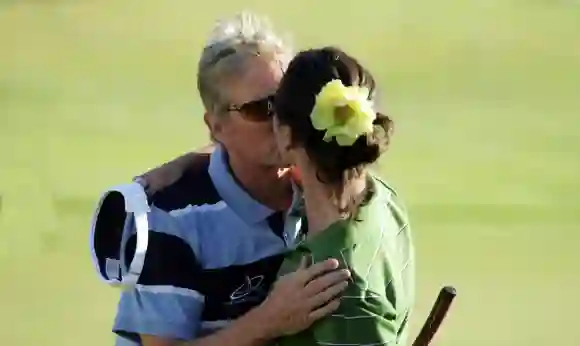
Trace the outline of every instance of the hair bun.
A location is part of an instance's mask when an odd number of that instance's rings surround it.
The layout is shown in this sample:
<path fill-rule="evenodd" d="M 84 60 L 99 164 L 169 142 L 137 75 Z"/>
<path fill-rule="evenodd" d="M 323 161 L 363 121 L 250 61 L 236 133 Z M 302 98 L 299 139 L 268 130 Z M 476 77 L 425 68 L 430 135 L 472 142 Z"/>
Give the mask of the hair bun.
<path fill-rule="evenodd" d="M 361 136 L 357 140 L 352 146 L 344 148 L 344 155 L 341 167 L 346 170 L 373 163 L 377 161 L 378 159 L 388 146 L 393 126 L 393 123 L 389 117 L 377 112 L 377 116 L 373 123 L 373 132 L 369 134 Z"/>

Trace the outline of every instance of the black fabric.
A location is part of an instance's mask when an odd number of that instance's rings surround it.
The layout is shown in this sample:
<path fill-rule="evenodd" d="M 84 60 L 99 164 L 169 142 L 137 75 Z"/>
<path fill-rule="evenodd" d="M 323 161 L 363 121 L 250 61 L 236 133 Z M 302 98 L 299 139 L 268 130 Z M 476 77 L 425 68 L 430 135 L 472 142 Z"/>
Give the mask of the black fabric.
<path fill-rule="evenodd" d="M 230 320 L 240 317 L 252 308 L 260 304 L 266 297 L 277 277 L 278 272 L 284 258 L 284 254 L 270 256 L 248 264 L 236 265 L 213 269 L 202 269 L 192 249 L 184 240 L 179 237 L 158 232 L 150 231 L 149 245 L 143 269 L 138 283 L 142 285 L 164 285 L 194 290 L 206 297 L 202 317 L 202 321 Z M 136 237 L 132 235 L 127 245 L 127 260 L 131 259 L 135 249 Z"/>
<path fill-rule="evenodd" d="M 95 222 L 94 245 L 94 250 L 97 255 L 99 266 L 101 273 L 104 277 L 108 277 L 106 270 L 106 263 L 107 259 L 119 259 L 119 249 L 122 239 L 124 223 L 127 215 L 125 211 L 124 198 L 120 192 L 110 192 L 104 199 L 97 218 Z"/>
<path fill-rule="evenodd" d="M 200 273 L 201 267 L 191 246 L 183 239 L 177 236 L 159 232 L 149 231 L 149 240 L 143 268 L 138 280 L 138 284 L 147 285 L 165 285 L 196 290 L 198 290 L 197 283 Z M 132 260 L 136 245 L 136 235 L 132 235 L 129 239 L 126 246 L 126 264 Z"/>
<path fill-rule="evenodd" d="M 200 154 L 199 155 L 197 164 L 182 172 L 179 179 L 153 191 L 149 191 L 149 203 L 154 205 L 160 209 L 168 211 L 185 208 L 190 205 L 214 204 L 222 200 L 217 191 L 213 183 L 208 171 L 210 160 L 210 155 Z"/>
<path fill-rule="evenodd" d="M 138 281 L 139 284 L 148 285 L 168 285 L 196 290 L 195 283 L 198 279 L 201 267 L 191 246 L 180 237 L 159 232 L 150 229 L 148 246 L 143 269 Z M 185 208 L 189 205 L 215 204 L 222 200 L 215 187 L 209 173 L 210 155 L 199 154 L 197 164 L 182 172 L 180 177 L 173 182 L 154 191 L 148 191 L 148 202 L 161 210 L 168 211 Z M 135 251 L 136 241 L 136 236 L 132 236 L 127 243 L 125 255 L 126 263 L 132 259 Z"/>
<path fill-rule="evenodd" d="M 299 231 L 298 236 L 301 240 L 305 238 L 308 234 L 308 229 L 309 231 L 307 219 L 305 218 L 302 219 L 301 227 Z"/>
<path fill-rule="evenodd" d="M 231 320 L 241 316 L 264 301 L 277 277 L 278 272 L 284 258 L 282 254 L 261 259 L 252 263 L 241 265 L 236 265 L 215 269 L 205 269 L 200 274 L 200 278 L 197 282 L 198 291 L 205 295 L 206 299 L 202 319 L 204 321 Z"/>
<path fill-rule="evenodd" d="M 283 212 L 279 211 L 274 213 L 267 218 L 267 221 L 270 228 L 273 232 L 281 238 L 283 239 L 284 234 L 285 216 L 285 212 Z"/>
<path fill-rule="evenodd" d="M 190 205 L 200 205 L 206 203 L 212 204 L 218 202 L 222 199 L 217 192 L 208 171 L 210 159 L 210 155 L 200 154 L 197 158 L 196 164 L 181 172 L 177 172 L 178 179 L 170 182 L 154 191 L 147 191 L 149 204 L 154 204 L 157 208 L 167 211 L 184 208 Z M 113 191 L 106 196 L 95 221 L 94 248 L 101 273 L 104 277 L 108 277 L 106 270 L 106 259 L 119 259 L 124 225 L 127 214 L 125 210 L 125 201 L 121 193 Z M 135 240 L 134 237 L 128 245 L 134 248 L 124 254 L 127 265 L 131 262 L 134 252 Z M 157 239 L 159 233 L 149 232 L 153 242 Z M 155 247 L 159 245 L 150 242 Z M 167 242 L 162 239 L 163 245 Z M 147 255 L 149 257 L 149 248 Z"/>

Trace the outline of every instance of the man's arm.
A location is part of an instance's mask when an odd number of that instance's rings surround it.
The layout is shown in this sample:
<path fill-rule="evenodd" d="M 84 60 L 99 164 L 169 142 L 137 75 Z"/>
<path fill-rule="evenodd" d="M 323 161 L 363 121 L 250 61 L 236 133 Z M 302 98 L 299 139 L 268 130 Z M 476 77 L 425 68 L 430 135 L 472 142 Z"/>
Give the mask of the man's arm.
<path fill-rule="evenodd" d="M 205 297 L 195 289 L 201 267 L 196 256 L 199 244 L 195 239 L 195 229 L 188 229 L 188 241 L 181 236 L 184 224 L 181 220 L 152 206 L 148 216 L 148 231 L 147 249 L 142 268 L 135 285 L 129 286 L 121 295 L 113 330 L 121 337 L 132 340 L 138 340 L 141 334 L 154 335 L 170 339 L 188 340 L 196 337 L 199 328 Z M 133 232 L 126 244 L 123 256 L 130 259 L 138 241 L 134 231 L 135 221 L 131 219 L 126 225 L 124 232 Z"/>
<path fill-rule="evenodd" d="M 279 336 L 296 333 L 307 328 L 314 322 L 336 310 L 339 305 L 338 295 L 346 288 L 350 273 L 346 270 L 337 270 L 339 263 L 335 260 L 331 259 L 313 265 L 307 268 L 305 264 L 295 272 L 281 277 L 277 282 L 265 302 L 260 305 L 233 322 L 227 327 L 209 336 L 191 341 L 177 341 L 149 335 L 141 335 L 143 346 L 220 346 L 224 345 L 241 346 L 261 346 L 266 344 Z"/>
<path fill-rule="evenodd" d="M 267 321 L 264 321 L 259 309 L 253 309 L 243 316 L 234 321 L 227 327 L 209 336 L 191 341 L 180 341 L 172 340 L 152 335 L 141 335 L 141 341 L 143 346 L 221 346 L 225 345 L 240 346 L 262 346 L 269 342 L 271 338 L 268 335 L 268 331 L 266 325 Z"/>
<path fill-rule="evenodd" d="M 189 152 L 159 166 L 139 176 L 138 181 L 146 187 L 149 195 L 153 194 L 176 182 L 188 172 L 194 172 L 206 169 L 209 159 L 209 155 L 216 149 L 213 143 L 193 152 Z"/>
<path fill-rule="evenodd" d="M 294 333 L 306 328 L 315 321 L 338 307 L 338 302 L 335 298 L 346 286 L 349 275 L 347 270 L 338 270 L 337 260 L 329 260 L 306 267 L 306 263 L 295 272 L 279 278 L 265 302 L 253 311 L 216 334 L 205 338 L 197 339 L 204 302 L 204 296 L 196 290 L 196 278 L 200 268 L 195 255 L 198 244 L 189 230 L 187 243 L 181 236 L 183 224 L 196 224 L 185 219 L 196 214 L 180 214 L 179 219 L 153 206 L 148 214 L 148 239 L 147 254 L 136 284 L 122 293 L 113 330 L 123 338 L 138 341 L 142 335 L 145 346 L 184 345 L 180 340 L 194 340 L 189 345 L 196 346 L 230 345 L 235 341 L 233 345 L 248 346 L 261 345 L 281 335 Z M 115 226 L 121 228 L 123 234 L 131 234 L 121 255 L 130 261 L 136 248 L 135 220 L 120 218 Z"/>
<path fill-rule="evenodd" d="M 114 191 L 106 194 L 96 213 L 92 228 L 92 251 L 96 268 L 100 275 L 111 283 L 122 282 L 127 284 L 126 289 L 122 292 L 113 329 L 119 335 L 118 346 L 126 340 L 139 341 L 139 334 L 159 335 L 167 338 L 186 340 L 194 339 L 200 325 L 201 315 L 204 305 L 204 296 L 196 290 L 201 266 L 196 257 L 199 245 L 196 236 L 196 230 L 189 225 L 195 225 L 195 220 L 183 219 L 189 215 L 194 218 L 194 214 L 183 213 L 180 219 L 152 205 L 145 218 L 137 211 L 147 207 L 147 198 L 141 186 L 134 183 L 116 187 Z M 182 236 L 186 229 L 188 234 L 187 241 Z M 143 243 L 146 247 L 146 257 L 143 253 Z"/>

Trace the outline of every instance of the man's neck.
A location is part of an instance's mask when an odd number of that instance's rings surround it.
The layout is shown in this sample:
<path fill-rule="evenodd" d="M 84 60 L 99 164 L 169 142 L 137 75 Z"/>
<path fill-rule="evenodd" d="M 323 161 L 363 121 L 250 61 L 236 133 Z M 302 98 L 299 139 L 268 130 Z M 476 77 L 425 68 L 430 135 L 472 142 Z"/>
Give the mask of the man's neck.
<path fill-rule="evenodd" d="M 288 209 L 291 203 L 293 194 L 291 180 L 289 174 L 279 174 L 279 169 L 275 167 L 262 166 L 250 164 L 233 156 L 227 158 L 231 171 L 234 177 L 243 189 L 255 200 L 271 209 L 279 211 Z"/>

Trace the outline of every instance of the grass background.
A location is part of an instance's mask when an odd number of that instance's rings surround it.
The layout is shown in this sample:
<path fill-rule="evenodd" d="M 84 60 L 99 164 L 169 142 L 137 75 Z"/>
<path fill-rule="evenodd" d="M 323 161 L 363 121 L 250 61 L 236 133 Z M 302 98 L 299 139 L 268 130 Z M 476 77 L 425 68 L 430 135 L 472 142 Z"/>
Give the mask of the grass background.
<path fill-rule="evenodd" d="M 437 339 L 437 345 L 580 345 L 577 313 L 580 308 L 580 201 L 580 2 L 571 0 L 444 0 L 276 1 L 247 0 L 244 7 L 270 15 L 279 28 L 291 32 L 297 47 L 336 43 L 365 62 L 382 82 L 388 106 L 398 125 L 392 149 L 382 163 L 384 176 L 400 190 L 409 205 L 418 249 L 419 298 L 414 321 L 415 334 L 441 285 L 452 283 L 458 288 L 459 296 Z M 87 244 L 90 215 L 100 191 L 207 141 L 195 85 L 196 60 L 213 20 L 243 8 L 237 1 L 207 2 L 163 0 L 0 0 L 0 345 L 106 345 L 112 342 L 110 330 L 118 292 L 99 283 L 91 269 Z"/>

